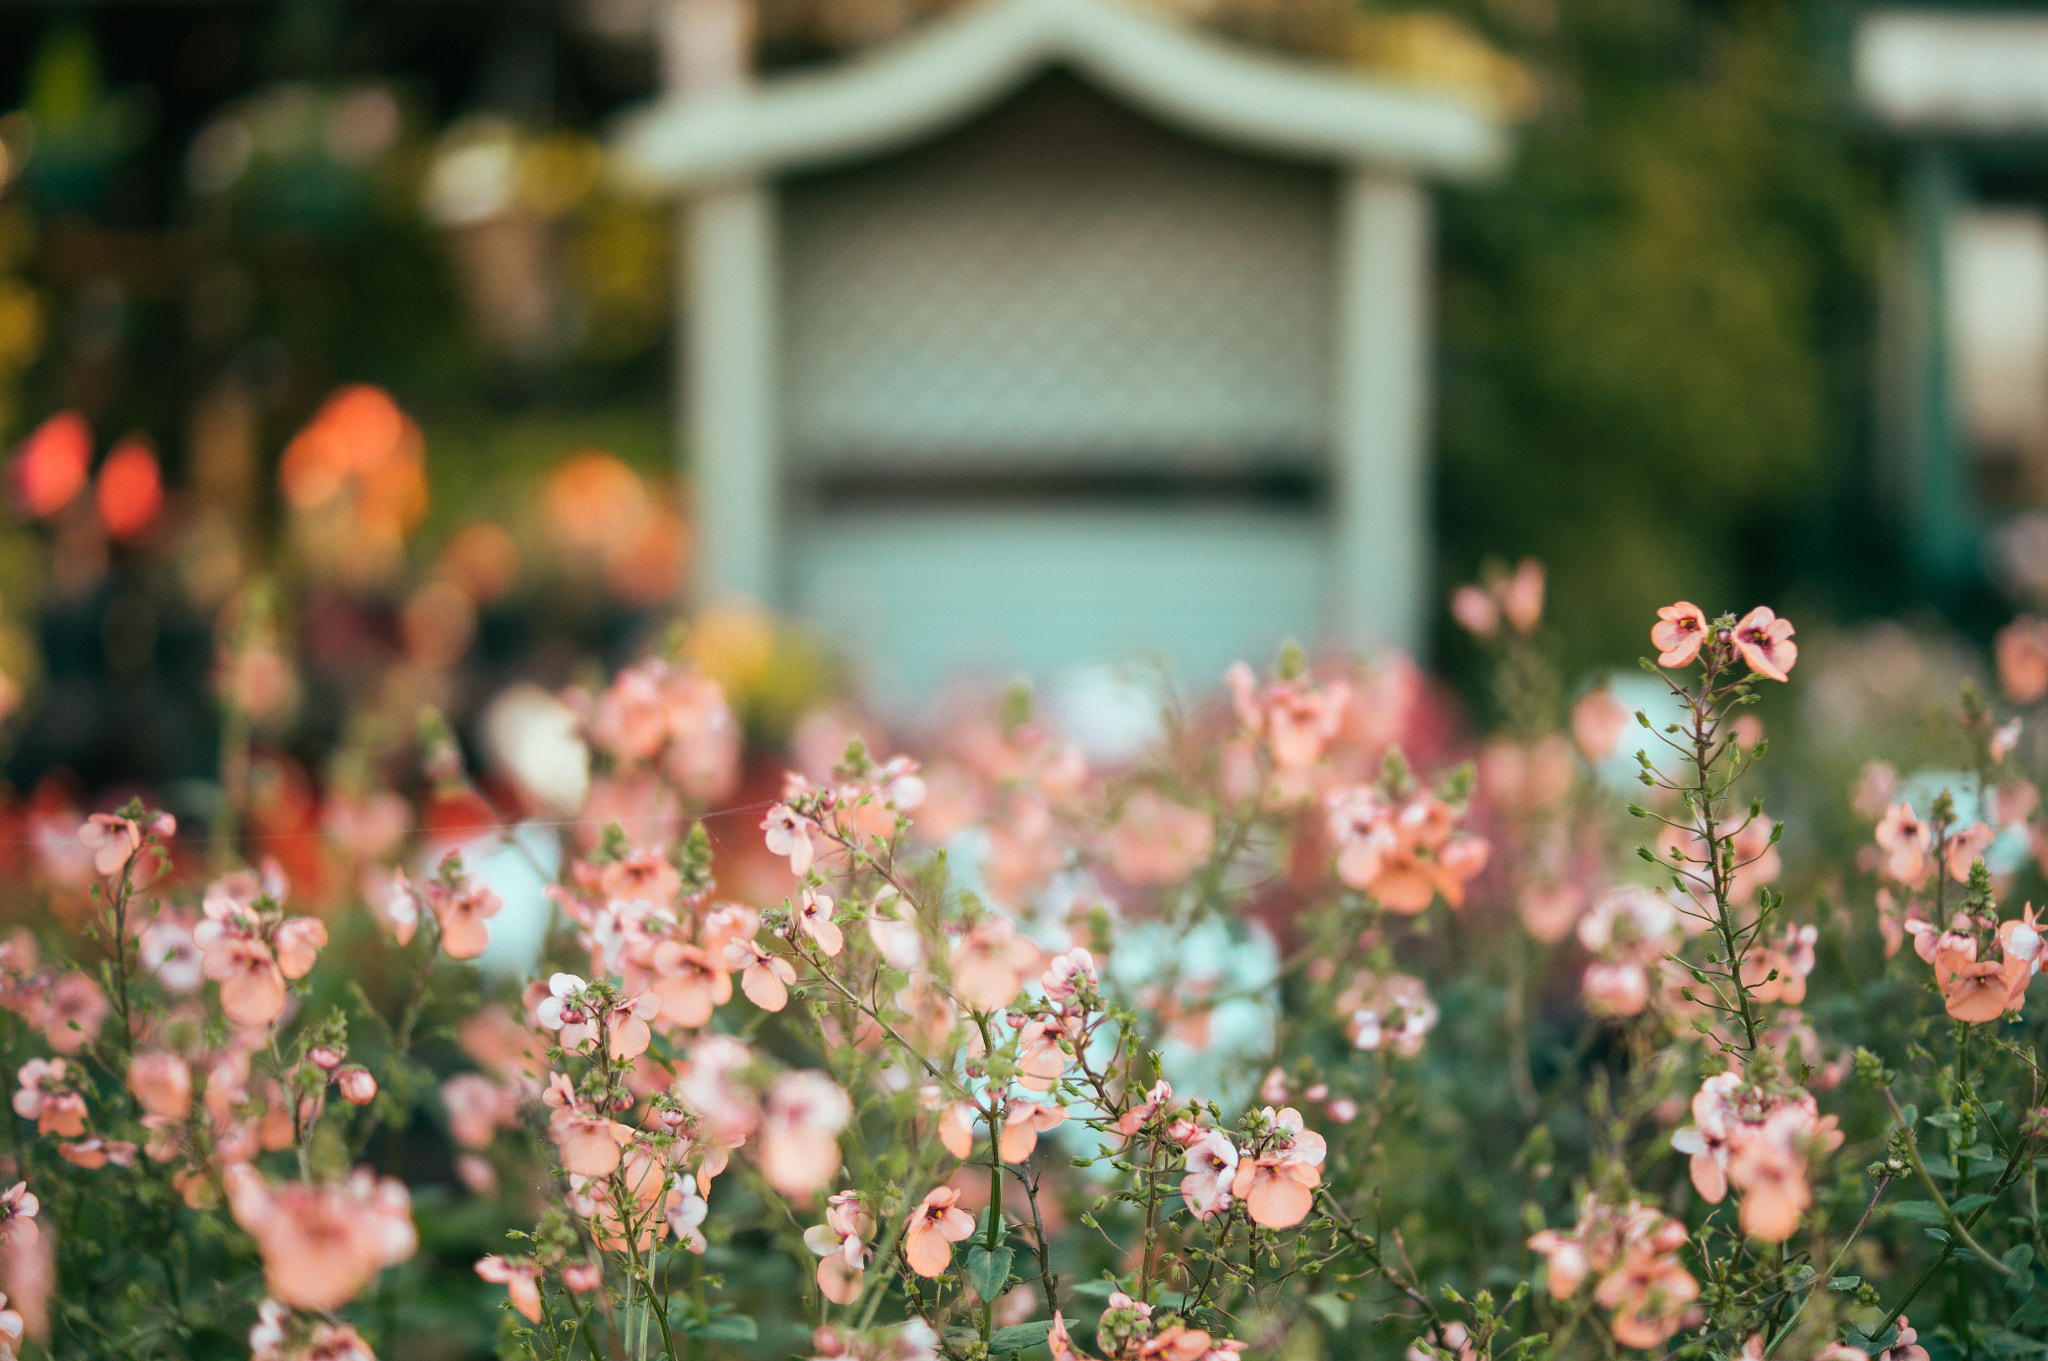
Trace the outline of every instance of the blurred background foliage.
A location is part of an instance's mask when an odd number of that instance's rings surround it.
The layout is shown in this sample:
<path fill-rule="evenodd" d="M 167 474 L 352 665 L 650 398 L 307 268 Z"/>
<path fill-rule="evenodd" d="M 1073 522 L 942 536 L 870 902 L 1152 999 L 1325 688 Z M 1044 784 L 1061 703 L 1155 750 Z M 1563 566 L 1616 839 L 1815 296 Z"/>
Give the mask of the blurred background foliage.
<path fill-rule="evenodd" d="M 244 571 L 273 564 L 289 528 L 272 471 L 288 440 L 342 383 L 379 384 L 423 431 L 430 506 L 405 551 L 429 566 L 478 518 L 511 529 L 524 572 L 477 632 L 481 670 L 561 683 L 579 655 L 629 651 L 670 603 L 657 572 L 688 563 L 687 506 L 663 475 L 671 450 L 671 233 L 665 214 L 609 195 L 598 173 L 599 139 L 611 116 L 655 90 L 655 60 L 635 0 L 397 3 L 294 0 L 278 4 L 17 5 L 0 13 L 1 144 L 10 168 L 0 211 L 0 437 L 12 444 L 51 410 L 78 408 L 103 440 L 139 431 L 162 458 L 168 528 L 149 544 L 94 548 L 78 571 L 43 580 L 32 553 L 0 543 L 0 657 L 40 653 L 27 685 L 54 709 L 9 756 L 19 788 L 64 765 L 90 781 L 199 775 L 216 747 L 203 701 L 160 713 L 171 672 L 203 684 L 212 609 Z M 1438 579 L 1466 580 L 1489 553 L 1549 562 L 1567 672 L 1632 660 L 1648 609 L 1680 594 L 1715 603 L 1768 598 L 1806 619 L 1856 620 L 1906 601 L 1893 536 L 1871 497 L 1875 303 L 1890 194 L 1881 144 L 1859 132 L 1847 93 L 1847 0 L 1451 0 L 1423 9 L 1312 0 L 1241 0 L 1200 9 L 1206 23 L 1246 40 L 1377 67 L 1398 78 L 1480 93 L 1522 120 L 1510 173 L 1443 199 Z M 635 471 L 668 543 L 593 592 L 552 588 L 547 481 L 571 455 L 596 448 Z M 823 59 L 896 31 L 938 6 L 913 0 L 768 0 L 760 11 L 764 65 Z M 152 612 L 145 665 L 110 661 L 108 641 L 141 598 Z M 376 629 L 395 637 L 401 599 L 387 585 L 355 595 Z M 1438 659 L 1457 677 L 1472 665 L 1445 617 Z M 183 598 L 160 583 L 176 567 Z"/>

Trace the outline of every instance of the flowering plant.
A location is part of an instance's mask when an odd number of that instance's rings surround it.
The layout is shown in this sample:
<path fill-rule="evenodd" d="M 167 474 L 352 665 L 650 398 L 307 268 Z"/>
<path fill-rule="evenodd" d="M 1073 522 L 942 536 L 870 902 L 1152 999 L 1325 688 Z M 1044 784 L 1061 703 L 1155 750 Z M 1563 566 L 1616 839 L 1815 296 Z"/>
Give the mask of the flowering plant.
<path fill-rule="evenodd" d="M 0 998 L 17 1086 L 0 1223 L 0 1353 L 344 1359 L 404 1353 L 414 1334 L 531 1358 L 771 1355 L 1200 1361 L 1388 1352 L 1458 1361 L 1615 1355 L 1924 1361 L 1935 1352 L 2025 1351 L 2048 1324 L 2036 1187 L 2048 1116 L 2026 998 L 2044 948 L 2034 909 L 2010 905 L 2039 802 L 2015 766 L 2020 728 L 1972 692 L 1949 730 L 1963 763 L 1930 784 L 1873 763 L 1855 792 L 1874 829 L 1854 864 L 1792 897 L 1776 824 L 1753 793 L 1767 745 L 1752 708 L 1799 663 L 1793 625 L 1761 606 L 1738 618 L 1674 603 L 1650 629 L 1658 687 L 1633 708 L 1604 687 L 1563 708 L 1542 647 L 1540 567 L 1457 594 L 1453 613 L 1495 656 L 1502 724 L 1467 763 L 1424 678 L 1404 661 L 1232 667 L 1219 702 L 1177 713 L 1144 759 L 1095 762 L 1015 697 L 883 760 L 844 709 L 819 713 L 793 771 L 745 804 L 742 730 L 715 679 L 673 652 L 568 698 L 591 774 L 577 818 L 540 820 L 474 775 L 450 728 L 430 716 L 410 756 L 331 794 L 326 872 L 309 885 L 136 799 L 41 840 L 32 912 L 0 949 Z M 1609 787 L 1631 722 L 1642 802 L 1623 811 Z M 503 962 L 520 917 L 536 924 L 530 955 Z M 1998 653 L 2025 693 L 2024 637 Z"/>

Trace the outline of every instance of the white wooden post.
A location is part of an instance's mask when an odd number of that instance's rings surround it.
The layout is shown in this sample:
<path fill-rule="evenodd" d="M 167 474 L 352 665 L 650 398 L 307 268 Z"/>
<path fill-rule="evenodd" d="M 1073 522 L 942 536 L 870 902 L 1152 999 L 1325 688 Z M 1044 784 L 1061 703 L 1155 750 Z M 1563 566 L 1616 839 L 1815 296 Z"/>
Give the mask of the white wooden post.
<path fill-rule="evenodd" d="M 705 602 L 738 595 L 765 606 L 780 603 L 782 488 L 775 411 L 776 228 L 773 190 L 761 183 L 746 183 L 707 191 L 691 203 L 687 227 L 689 310 L 684 335 L 686 440 L 696 478 L 699 538 L 698 595 Z"/>
<path fill-rule="evenodd" d="M 1426 637 L 1429 539 L 1428 465 L 1431 211 L 1427 190 L 1410 175 L 1363 167 L 1350 173 L 1343 187 L 1339 215 L 1339 280 L 1334 485 L 1328 613 L 1333 640 L 1353 646 L 1394 645 L 1415 653 Z"/>
<path fill-rule="evenodd" d="M 781 475 L 775 417 L 776 222 L 773 189 L 764 182 L 744 181 L 701 189 L 677 214 L 677 334 L 680 348 L 678 446 L 685 465 L 694 472 L 698 528 L 697 595 L 702 602 L 740 596 L 766 606 L 780 602 Z M 748 77 L 755 16 L 749 0 L 670 0 L 656 15 L 667 98 L 684 103 L 705 103 L 738 96 Z"/>

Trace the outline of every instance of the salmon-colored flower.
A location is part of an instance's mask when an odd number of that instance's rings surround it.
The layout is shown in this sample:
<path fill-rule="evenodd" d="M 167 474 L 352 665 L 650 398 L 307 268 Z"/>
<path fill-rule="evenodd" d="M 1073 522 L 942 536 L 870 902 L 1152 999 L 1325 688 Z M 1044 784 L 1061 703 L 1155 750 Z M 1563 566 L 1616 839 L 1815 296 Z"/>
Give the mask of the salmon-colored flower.
<path fill-rule="evenodd" d="M 939 1111 L 937 1130 L 941 1143 L 955 1157 L 964 1160 L 971 1156 L 974 1140 L 974 1127 L 981 1113 L 971 1101 L 957 1100 L 946 1104 Z M 935 1086 L 930 1091 L 935 1098 L 937 1091 Z"/>
<path fill-rule="evenodd" d="M 1492 594 L 1477 586 L 1466 584 L 1456 588 L 1450 597 L 1449 609 L 1456 622 L 1474 636 L 1483 640 L 1492 638 L 1498 633 L 1500 622 L 1499 605 Z"/>
<path fill-rule="evenodd" d="M 852 1117 L 852 1104 L 845 1091 L 822 1072 L 808 1070 L 786 1073 L 773 1080 L 764 1095 L 758 1159 L 764 1180 L 783 1194 L 798 1197 L 807 1196 L 826 1185 L 837 1172 L 841 1158 L 837 1137 Z"/>
<path fill-rule="evenodd" d="M 1789 671 L 1796 663 L 1799 648 L 1791 640 L 1795 631 L 1791 621 L 1777 617 L 1768 606 L 1756 606 L 1735 625 L 1733 637 L 1738 653 L 1753 672 L 1781 682 L 1789 680 Z"/>
<path fill-rule="evenodd" d="M 659 905 L 671 903 L 681 888 L 680 876 L 658 848 L 648 848 L 633 852 L 604 866 L 599 877 L 599 888 L 607 898 L 645 901 Z"/>
<path fill-rule="evenodd" d="M 93 852 L 94 868 L 102 876 L 111 878 L 118 875 L 143 845 L 143 831 L 135 820 L 107 814 L 92 814 L 81 826 L 78 833 L 79 842 Z"/>
<path fill-rule="evenodd" d="M 20 1249 L 36 1243 L 40 1236 L 36 1219 L 40 1207 L 38 1198 L 28 1190 L 26 1181 L 18 1181 L 0 1195 L 0 1245 Z"/>
<path fill-rule="evenodd" d="M 1958 962 L 1942 987 L 1945 1009 L 1955 1019 L 1974 1024 L 1997 1022 L 2008 1010 L 2016 1010 L 2023 1000 L 2025 988 L 2033 973 L 2029 960 L 2007 958 L 2000 961 Z"/>
<path fill-rule="evenodd" d="M 1326 1143 L 1319 1134 L 1305 1130 L 1300 1114 L 1290 1107 L 1276 1112 L 1269 1106 L 1262 1113 L 1278 1136 L 1271 1146 L 1253 1158 L 1240 1158 L 1231 1188 L 1232 1197 L 1244 1202 L 1254 1222 L 1269 1228 L 1286 1228 L 1302 1222 L 1313 1205 L 1313 1189 L 1321 1184 L 1320 1166 L 1326 1155 Z"/>
<path fill-rule="evenodd" d="M 112 1006 L 98 984 L 81 971 L 73 970 L 58 978 L 48 993 L 41 1022 L 43 1033 L 53 1049 L 62 1055 L 76 1055 L 97 1036 Z"/>
<path fill-rule="evenodd" d="M 256 1239 L 272 1295 L 295 1308 L 329 1313 L 355 1297 L 379 1271 L 411 1256 L 417 1245 L 408 1194 L 402 1182 L 361 1171 L 339 1184 L 293 1183 L 274 1188 L 249 1164 L 238 1164 L 227 1172 L 230 1207 L 237 1222 Z"/>
<path fill-rule="evenodd" d="M 730 942 L 724 949 L 728 964 L 741 970 L 741 990 L 758 1007 L 767 1012 L 780 1012 L 787 1004 L 789 987 L 796 982 L 797 972 L 789 960 L 771 953 L 754 940 Z"/>
<path fill-rule="evenodd" d="M 1200 1140 L 1187 1148 L 1185 1155 L 1186 1174 L 1180 1184 L 1181 1196 L 1191 1212 L 1199 1221 L 1208 1219 L 1230 1207 L 1239 1160 L 1238 1148 L 1220 1131 L 1208 1130 Z"/>
<path fill-rule="evenodd" d="M 516 1310 L 531 1321 L 539 1322 L 542 1315 L 542 1305 L 539 1287 L 542 1271 L 540 1266 L 529 1259 L 513 1260 L 497 1254 L 479 1260 L 475 1265 L 477 1275 L 487 1281 L 508 1286 L 509 1299 Z"/>
<path fill-rule="evenodd" d="M 1300 773 L 1317 764 L 1327 744 L 1339 733 L 1350 697 L 1350 686 L 1340 681 L 1320 686 L 1306 679 L 1272 681 L 1261 690 L 1251 669 L 1240 660 L 1231 666 L 1225 676 L 1236 714 L 1247 731 L 1263 740 L 1274 764 L 1282 773 Z"/>
<path fill-rule="evenodd" d="M 1615 698 L 1611 691 L 1603 688 L 1589 691 L 1572 707 L 1571 718 L 1573 736 L 1580 752 L 1587 761 L 1596 765 L 1606 762 L 1614 755 L 1631 720 L 1631 712 Z"/>
<path fill-rule="evenodd" d="M 716 1007 L 732 999 L 732 983 L 728 969 L 717 966 L 709 949 L 672 940 L 663 940 L 654 945 L 648 957 L 655 976 L 651 994 L 657 999 L 659 1019 L 666 1025 L 694 1029 L 708 1023 Z"/>
<path fill-rule="evenodd" d="M 283 1013 L 287 1000 L 286 982 L 269 947 L 257 938 L 239 935 L 226 940 L 205 955 L 205 974 L 220 984 L 220 998 L 223 1011 L 238 1024 L 251 1027 L 267 1025 Z"/>
<path fill-rule="evenodd" d="M 933 1278 L 945 1271 L 951 1260 L 952 1243 L 964 1241 L 974 1234 L 974 1217 L 957 1207 L 959 1192 L 952 1187 L 942 1186 L 932 1190 L 908 1216 L 903 1240 L 906 1259 L 912 1270 L 921 1277 Z"/>
<path fill-rule="evenodd" d="M 1041 951 L 1027 939 L 1018 935 L 1010 919 L 992 915 L 971 926 L 953 950 L 951 960 L 953 992 L 968 1006 L 983 1011 L 994 1011 L 1009 1005 L 1021 990 L 1027 977 L 1039 967 Z"/>
<path fill-rule="evenodd" d="M 1209 856 L 1214 834 L 1214 820 L 1208 813 L 1179 804 L 1148 788 L 1131 795 L 1109 835 L 1108 848 L 1110 869 L 1121 879 L 1133 885 L 1164 885 L 1180 882 Z"/>
<path fill-rule="evenodd" d="M 274 945 L 277 967 L 286 979 L 298 979 L 310 972 L 317 960 L 318 951 L 327 944 L 328 936 L 325 925 L 316 919 L 301 917 L 288 919 L 279 924 L 274 937 Z"/>
<path fill-rule="evenodd" d="M 1999 632 L 1994 641 L 1994 655 L 2000 683 L 2008 698 L 2018 705 L 2032 705 L 2048 695 L 2048 621 L 2022 614 Z"/>
<path fill-rule="evenodd" d="M 1674 1255 L 1640 1250 L 1631 1253 L 1596 1286 L 1595 1301 L 1614 1312 L 1609 1323 L 1616 1341 L 1623 1346 L 1648 1350 L 1660 1346 L 1685 1325 L 1691 1303 L 1699 1295 L 1699 1286 Z"/>
<path fill-rule="evenodd" d="M 1967 883 L 1972 868 L 1997 837 L 1996 830 L 1981 821 L 1951 833 L 1945 845 L 1944 858 L 1949 873 L 1956 883 Z"/>
<path fill-rule="evenodd" d="M 809 837 L 815 826 L 807 819 L 797 814 L 786 805 L 778 803 L 769 809 L 761 825 L 765 835 L 766 846 L 771 853 L 788 859 L 792 874 L 801 876 L 807 872 L 813 862 L 815 850 Z"/>
<path fill-rule="evenodd" d="M 518 1116 L 518 1102 L 514 1095 L 480 1074 L 464 1073 L 450 1078 L 441 1088 L 442 1102 L 448 1113 L 451 1136 L 464 1148 L 481 1149 L 489 1147 L 499 1128 L 515 1126 Z"/>
<path fill-rule="evenodd" d="M 1651 643 L 1659 649 L 1658 665 L 1667 668 L 1689 665 L 1698 654 L 1707 637 L 1707 622 L 1703 611 L 1691 602 L 1680 601 L 1658 609 L 1659 622 L 1651 629 Z"/>
<path fill-rule="evenodd" d="M 1058 1105 L 1013 1099 L 1006 1105 L 1001 1135 L 998 1141 L 998 1154 L 1003 1162 L 1022 1162 L 1028 1159 L 1036 1147 L 1039 1135 L 1056 1127 L 1066 1120 L 1066 1112 Z"/>
<path fill-rule="evenodd" d="M 38 1120 L 38 1134 L 55 1134 L 65 1138 L 77 1138 L 85 1133 L 86 1100 L 73 1085 L 67 1062 L 62 1058 L 47 1060 L 36 1058 L 24 1064 L 18 1074 L 20 1087 L 12 1099 L 13 1108 L 22 1118 Z"/>
<path fill-rule="evenodd" d="M 190 1065 L 176 1054 L 160 1051 L 151 1051 L 135 1055 L 130 1062 L 127 1075 L 128 1086 L 142 1108 L 147 1114 L 174 1121 L 183 1121 L 191 1107 L 192 1087 Z"/>
<path fill-rule="evenodd" d="M 843 933 L 833 920 L 834 900 L 829 896 L 807 887 L 801 893 L 793 915 L 793 924 L 801 933 L 810 937 L 827 957 L 836 957 L 844 947 Z"/>
<path fill-rule="evenodd" d="M 851 1304 L 859 1297 L 865 1268 L 869 1255 L 868 1239 L 872 1236 L 873 1224 L 856 1191 L 840 1191 L 829 1199 L 825 1224 L 814 1225 L 805 1231 L 804 1240 L 812 1252 L 820 1257 L 816 1278 L 824 1296 L 836 1304 Z"/>
<path fill-rule="evenodd" d="M 440 925 L 442 950 L 452 959 L 472 959 L 483 954 L 490 944 L 490 929 L 486 922 L 501 911 L 502 901 L 497 893 L 480 880 L 466 879 L 452 886 L 437 881 L 427 884 L 423 892 Z"/>
<path fill-rule="evenodd" d="M 1875 842 L 1884 854 L 1883 867 L 1888 876 L 1908 888 L 1916 888 L 1925 882 L 1929 870 L 1928 855 L 1933 839 L 1933 829 L 1917 815 L 1909 802 L 1900 802 L 1889 807 L 1875 830 Z"/>

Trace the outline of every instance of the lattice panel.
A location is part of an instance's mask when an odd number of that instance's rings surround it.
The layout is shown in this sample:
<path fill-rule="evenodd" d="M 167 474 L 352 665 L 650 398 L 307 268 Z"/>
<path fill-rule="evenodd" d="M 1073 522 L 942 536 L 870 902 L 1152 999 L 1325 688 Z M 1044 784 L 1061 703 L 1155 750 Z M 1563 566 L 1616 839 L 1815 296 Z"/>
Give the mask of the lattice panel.
<path fill-rule="evenodd" d="M 1328 171 L 1223 152 L 1154 127 L 1069 78 L 1052 78 L 946 140 L 884 162 L 789 183 L 782 198 L 786 441 L 799 468 L 1131 466 L 1316 466 L 1327 443 L 1330 409 L 1334 187 Z"/>

